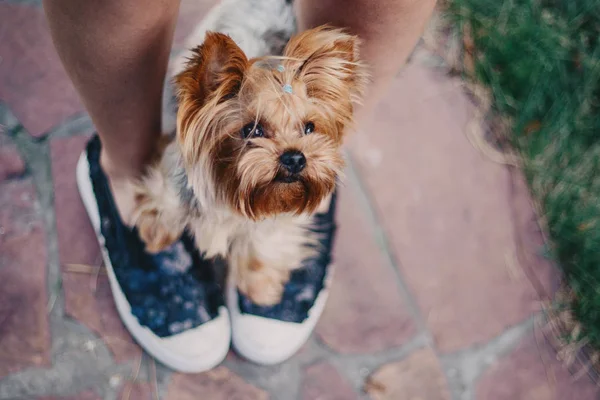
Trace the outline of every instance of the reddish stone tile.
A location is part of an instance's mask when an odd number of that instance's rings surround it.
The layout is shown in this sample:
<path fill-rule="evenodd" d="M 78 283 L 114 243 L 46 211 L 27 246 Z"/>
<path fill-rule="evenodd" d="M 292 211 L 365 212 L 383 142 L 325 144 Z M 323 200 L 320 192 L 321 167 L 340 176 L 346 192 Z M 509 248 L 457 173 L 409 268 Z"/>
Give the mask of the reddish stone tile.
<path fill-rule="evenodd" d="M 57 125 L 67 117 L 79 112 L 83 109 L 75 91 L 65 73 L 57 55 L 56 55 L 45 18 L 41 9 L 23 5 L 17 5 L 4 2 L 0 4 L 0 23 L 2 27 L 0 45 L 0 99 L 6 102 L 19 120 L 31 135 L 38 137 Z"/>
<path fill-rule="evenodd" d="M 124 384 L 117 399 L 130 400 L 154 400 L 153 393 L 150 384 L 146 383 L 134 382 L 128 382 Z"/>
<path fill-rule="evenodd" d="M 231 399 L 242 400 L 262 400 L 268 398 L 268 393 L 251 385 L 225 367 L 221 366 L 210 371 L 199 374 L 184 374 L 178 373 L 174 374 L 169 385 L 166 400 L 196 400 L 200 397 L 213 400 L 227 400 Z"/>
<path fill-rule="evenodd" d="M 586 374 L 577 380 L 567 371 L 557 358 L 556 353 L 542 338 L 538 343 L 532 334 L 527 337 L 510 353 L 500 359 L 483 374 L 478 382 L 476 391 L 477 399 L 494 400 L 562 400 L 566 399 L 589 400 L 600 398 L 600 388 L 593 383 Z"/>
<path fill-rule="evenodd" d="M 415 108 L 421 107 L 418 102 L 426 101 L 431 98 L 439 96 L 452 91 L 461 84 L 461 80 L 454 80 L 450 79 L 435 69 L 425 68 L 417 63 L 411 63 L 401 70 L 395 83 L 398 89 L 403 93 L 410 93 L 410 96 L 403 96 L 403 100 L 398 101 L 408 100 L 407 106 L 412 103 Z M 400 111 L 405 112 L 409 110 L 400 110 L 396 107 L 395 111 Z M 411 102 L 411 100 L 417 100 L 417 102 Z M 404 114 L 410 116 L 410 113 Z"/>
<path fill-rule="evenodd" d="M 4 146 L 0 147 L 0 182 L 8 178 L 20 175 L 25 171 L 25 165 L 20 155 L 15 146 L 9 145 Z"/>
<path fill-rule="evenodd" d="M 306 400 L 312 400 L 316 399 L 323 400 L 349 400 L 358 398 L 352 387 L 337 371 L 330 363 L 321 363 L 310 366 L 306 369 L 302 385 L 302 392 L 301 399 Z"/>
<path fill-rule="evenodd" d="M 63 272 L 63 287 L 65 295 L 65 311 L 70 315 L 98 334 L 106 343 L 118 361 L 125 361 L 140 355 L 140 350 L 124 327 L 115 307 L 107 276 L 103 273 L 96 276 L 92 274 L 70 272 L 69 264 L 81 264 L 95 267 L 101 265 L 101 259 L 98 243 L 79 195 L 75 178 L 76 163 L 88 139 L 85 135 L 67 138 L 56 139 L 51 142 L 52 173 L 54 184 L 56 220 L 60 260 Z"/>
<path fill-rule="evenodd" d="M 0 377 L 31 366 L 45 366 L 50 364 L 50 336 L 47 313 L 46 267 L 47 257 L 46 241 L 43 222 L 36 205 L 36 192 L 31 180 L 25 180 L 0 183 L 0 328 Z"/>
<path fill-rule="evenodd" d="M 519 263 L 523 268 L 523 272 L 531 282 L 534 289 L 541 299 L 547 298 L 549 300 L 553 298 L 555 293 L 559 288 L 561 281 L 558 269 L 554 268 L 549 260 L 545 259 L 542 252 L 545 242 L 541 229 L 538 223 L 538 219 L 531 201 L 530 192 L 524 177 L 520 171 L 512 170 L 510 183 L 509 196 L 514 224 L 515 240 L 518 244 L 516 254 Z"/>
<path fill-rule="evenodd" d="M 173 45 L 174 49 L 180 49 L 184 44 L 187 37 L 192 33 L 194 29 L 201 21 L 213 6 L 217 4 L 219 0 L 181 0 L 180 9 L 174 37 Z"/>
<path fill-rule="evenodd" d="M 330 296 L 323 315 L 316 329 L 318 337 L 336 351 L 347 353 L 364 353 L 378 351 L 404 344 L 415 331 L 411 318 L 400 296 L 395 272 L 388 267 L 380 249 L 374 239 L 372 231 L 360 206 L 356 200 L 355 187 L 342 187 L 340 191 L 337 219 L 340 224 L 334 250 L 335 271 Z"/>
<path fill-rule="evenodd" d="M 102 399 L 97 394 L 90 390 L 91 391 L 85 391 L 78 394 L 77 395 L 62 397 L 53 396 L 49 397 L 41 397 L 37 399 L 40 400 L 98 400 Z M 131 399 L 134 400 L 136 399 Z"/>
<path fill-rule="evenodd" d="M 450 395 L 446 380 L 436 356 L 432 350 L 427 348 L 418 350 L 402 361 L 387 364 L 375 371 L 368 379 L 365 385 L 365 390 L 373 400 L 414 400 L 418 399 L 435 400 L 450 400 Z"/>
<path fill-rule="evenodd" d="M 0 182 L 4 181 L 7 178 L 23 174 L 25 169 L 25 164 L 16 147 L 10 143 L 5 133 L 3 133 L 0 127 Z"/>
<path fill-rule="evenodd" d="M 412 119 L 414 113 L 419 113 L 430 98 L 443 97 L 446 93 L 454 91 L 457 86 L 456 81 L 445 79 L 437 72 L 433 70 L 425 68 L 417 64 L 407 64 L 401 71 L 393 83 L 392 87 L 386 89 L 389 93 L 388 97 L 393 100 L 383 101 L 377 104 L 377 115 L 389 117 L 393 115 L 395 121 L 402 121 Z M 352 133 L 350 136 L 350 142 L 360 141 L 361 137 L 368 131 L 368 135 L 370 136 L 372 128 L 367 124 L 363 134 Z M 370 144 L 364 139 L 360 144 L 366 145 Z"/>
<path fill-rule="evenodd" d="M 466 96 L 456 87 L 443 91 L 412 108 L 410 118 L 403 116 L 402 108 L 411 102 L 415 93 L 402 90 L 404 80 L 398 79 L 392 85 L 389 95 L 375 112 L 371 121 L 364 126 L 369 130 L 354 136 L 349 146 L 377 208 L 380 221 L 384 225 L 400 268 L 426 319 L 439 349 L 450 352 L 489 340 L 508 327 L 525 319 L 538 307 L 538 297 L 524 271 L 532 269 L 546 287 L 554 270 L 535 255 L 537 248 L 518 249 L 532 255 L 527 266 L 516 262 L 517 241 L 523 241 L 522 245 L 531 247 L 534 242 L 521 240 L 519 230 L 524 229 L 522 223 L 532 223 L 531 207 L 527 203 L 527 191 L 515 191 L 507 168 L 489 161 L 469 143 L 465 135 L 466 125 L 473 110 Z M 420 82 L 411 82 L 412 86 L 433 85 L 424 73 Z M 516 206 L 522 217 L 514 217 Z"/>

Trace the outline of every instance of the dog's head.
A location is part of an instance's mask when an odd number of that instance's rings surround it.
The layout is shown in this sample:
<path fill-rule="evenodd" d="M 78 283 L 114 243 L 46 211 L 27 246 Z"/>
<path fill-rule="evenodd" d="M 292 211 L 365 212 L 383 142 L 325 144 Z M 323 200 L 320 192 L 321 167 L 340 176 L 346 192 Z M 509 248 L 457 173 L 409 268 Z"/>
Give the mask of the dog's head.
<path fill-rule="evenodd" d="M 198 167 L 208 172 L 217 198 L 248 218 L 257 219 L 281 213 L 295 213 L 312 212 L 334 188 L 337 176 L 343 167 L 341 148 L 342 139 L 353 118 L 353 103 L 360 98 L 366 79 L 366 74 L 358 59 L 358 40 L 340 29 L 321 27 L 303 33 L 291 39 L 285 49 L 283 57 L 268 57 L 249 60 L 229 36 L 217 33 L 208 33 L 203 44 L 195 49 L 184 70 L 176 78 L 179 102 L 177 137 L 188 168 Z"/>

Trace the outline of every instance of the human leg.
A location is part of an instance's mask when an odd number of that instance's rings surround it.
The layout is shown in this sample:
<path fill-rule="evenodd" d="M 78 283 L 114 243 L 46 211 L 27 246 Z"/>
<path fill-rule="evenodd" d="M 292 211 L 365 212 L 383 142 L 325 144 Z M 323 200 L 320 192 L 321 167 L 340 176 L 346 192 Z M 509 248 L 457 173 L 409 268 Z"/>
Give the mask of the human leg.
<path fill-rule="evenodd" d="M 138 177 L 151 157 L 157 137 L 161 134 L 161 117 L 162 93 L 174 29 L 179 7 L 179 0 L 157 0 L 150 3 L 138 0 L 110 0 L 101 2 L 74 0 L 44 0 L 44 7 L 56 49 L 96 128 L 102 144 L 101 164 L 109 179 L 116 203 L 123 219 L 128 224 L 133 205 L 133 191 L 129 183 L 130 179 Z"/>

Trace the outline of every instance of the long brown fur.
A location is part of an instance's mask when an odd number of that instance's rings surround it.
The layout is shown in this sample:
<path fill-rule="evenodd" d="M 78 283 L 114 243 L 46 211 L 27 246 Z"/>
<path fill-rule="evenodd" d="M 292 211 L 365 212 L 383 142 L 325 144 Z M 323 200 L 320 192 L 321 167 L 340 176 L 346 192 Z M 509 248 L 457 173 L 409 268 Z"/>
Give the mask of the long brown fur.
<path fill-rule="evenodd" d="M 209 32 L 203 44 L 194 49 L 185 69 L 175 79 L 179 102 L 176 140 L 166 148 L 160 161 L 154 165 L 138 188 L 136 223 L 149 251 L 159 251 L 175 241 L 186 227 L 194 234 L 198 248 L 208 256 L 222 255 L 227 257 L 239 288 L 258 304 L 277 304 L 291 270 L 300 266 L 303 259 L 313 254 L 316 239 L 310 231 L 311 216 L 329 197 L 344 166 L 341 150 L 343 137 L 352 124 L 354 103 L 359 100 L 366 82 L 366 73 L 359 59 L 357 38 L 340 30 L 325 26 L 302 33 L 291 39 L 281 57 L 264 57 L 250 60 L 228 36 Z M 280 155 L 291 150 L 304 154 L 307 166 L 292 180 L 280 163 Z M 244 138 L 240 131 L 248 124 L 263 126 L 264 137 Z M 311 121 L 315 132 L 304 134 L 305 125 Z M 285 84 L 291 85 L 292 94 L 282 90 Z"/>

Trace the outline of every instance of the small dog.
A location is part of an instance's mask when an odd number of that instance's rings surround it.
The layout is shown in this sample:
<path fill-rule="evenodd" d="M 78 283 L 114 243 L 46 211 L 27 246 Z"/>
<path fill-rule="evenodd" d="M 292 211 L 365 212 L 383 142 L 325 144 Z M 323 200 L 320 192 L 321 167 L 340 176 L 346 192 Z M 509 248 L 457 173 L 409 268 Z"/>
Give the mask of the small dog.
<path fill-rule="evenodd" d="M 203 44 L 193 50 L 185 68 L 175 79 L 179 105 L 175 141 L 161 144 L 159 160 L 152 165 L 137 188 L 134 222 L 149 252 L 158 252 L 176 241 L 185 229 L 193 234 L 198 248 L 206 257 L 224 256 L 238 288 L 257 304 L 270 305 L 278 303 L 292 269 L 300 267 L 303 260 L 316 252 L 316 236 L 311 231 L 311 216 L 328 203 L 344 164 L 341 152 L 342 139 L 353 121 L 353 104 L 360 99 L 367 79 L 365 70 L 358 57 L 358 39 L 342 30 L 324 26 L 305 32 L 289 40 L 282 57 L 267 56 L 249 60 L 228 35 L 208 32 Z"/>

